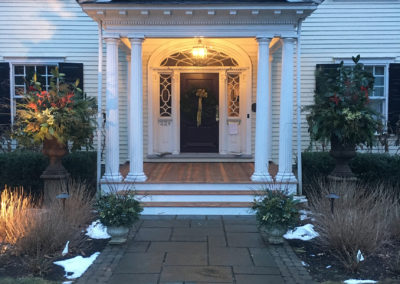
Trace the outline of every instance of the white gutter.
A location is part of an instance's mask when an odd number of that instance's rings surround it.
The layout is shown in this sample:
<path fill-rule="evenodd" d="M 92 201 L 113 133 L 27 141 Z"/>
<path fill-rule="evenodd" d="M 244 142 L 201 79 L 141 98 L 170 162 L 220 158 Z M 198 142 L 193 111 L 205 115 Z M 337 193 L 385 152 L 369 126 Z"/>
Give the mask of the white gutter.
<path fill-rule="evenodd" d="M 297 34 L 298 34 L 297 39 L 297 77 L 296 81 L 297 89 L 296 91 L 297 95 L 297 162 L 298 184 L 298 195 L 303 195 L 302 172 L 302 159 L 301 155 L 302 153 L 301 144 L 302 146 L 301 139 L 301 35 L 302 19 L 300 19 L 298 23 Z"/>
<path fill-rule="evenodd" d="M 102 138 L 102 71 L 103 51 L 102 28 L 102 23 L 100 20 L 98 23 L 98 84 L 97 103 L 98 107 L 97 114 L 97 170 L 96 189 L 99 194 L 101 189 L 99 188 L 100 184 L 101 172 L 101 160 Z"/>

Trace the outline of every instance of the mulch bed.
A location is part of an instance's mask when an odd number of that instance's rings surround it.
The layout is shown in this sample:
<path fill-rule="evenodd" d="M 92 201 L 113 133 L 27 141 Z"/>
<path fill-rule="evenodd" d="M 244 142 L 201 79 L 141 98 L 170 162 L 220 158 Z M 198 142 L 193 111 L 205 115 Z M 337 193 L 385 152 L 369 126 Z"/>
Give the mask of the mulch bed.
<path fill-rule="evenodd" d="M 10 256 L 6 254 L 0 254 L 0 278 L 5 277 L 10 277 L 14 278 L 25 277 L 33 276 L 26 265 L 22 256 Z M 63 257 L 55 258 L 52 262 L 75 257 L 75 256 L 80 255 L 84 257 L 88 257 L 96 252 L 101 252 L 106 246 L 108 242 L 108 239 L 91 239 L 85 236 L 81 242 L 78 247 L 71 247 L 69 253 Z M 45 279 L 55 281 L 61 281 L 66 279 L 64 278 L 65 272 L 63 267 L 53 264 L 50 269 L 46 274 L 41 276 Z"/>
<path fill-rule="evenodd" d="M 391 246 L 386 246 L 374 256 L 365 257 L 365 261 L 361 263 L 359 271 L 354 273 L 348 271 L 338 259 L 330 253 L 323 250 L 313 241 L 289 240 L 288 241 L 299 258 L 307 264 L 306 268 L 314 280 L 320 283 L 327 281 L 341 281 L 349 279 L 379 280 L 383 283 L 400 283 L 400 241 Z"/>

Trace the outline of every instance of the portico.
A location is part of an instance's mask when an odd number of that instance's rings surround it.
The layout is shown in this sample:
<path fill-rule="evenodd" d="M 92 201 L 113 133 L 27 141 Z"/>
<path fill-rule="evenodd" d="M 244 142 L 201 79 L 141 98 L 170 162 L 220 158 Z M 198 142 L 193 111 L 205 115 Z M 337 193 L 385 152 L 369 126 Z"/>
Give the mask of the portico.
<path fill-rule="evenodd" d="M 308 16 L 317 6 L 313 2 L 259 1 L 263 3 L 242 5 L 238 2 L 230 5 L 188 3 L 184 5 L 164 5 L 138 4 L 133 1 L 129 3 L 94 3 L 82 4 L 84 11 L 101 24 L 103 31 L 102 36 L 105 43 L 106 81 L 105 111 L 106 117 L 105 173 L 102 179 L 103 183 L 140 183 L 148 180 L 143 167 L 144 162 L 162 162 L 165 156 L 171 161 L 184 158 L 188 162 L 201 159 L 203 153 L 205 161 L 223 162 L 225 157 L 230 157 L 234 161 L 255 161 L 250 183 L 274 183 L 295 185 L 297 180 L 292 170 L 293 156 L 292 150 L 295 85 L 295 59 L 298 22 Z M 191 50 L 199 38 L 208 52 L 207 57 L 200 60 L 193 57 Z M 126 90 L 127 115 L 121 117 L 121 88 Z M 271 160 L 280 166 L 277 174 L 273 179 L 267 170 Z M 129 160 L 129 173 L 123 179 L 119 165 Z M 127 65 L 126 80 L 120 80 L 121 65 Z M 121 157 L 120 147 L 128 147 L 128 159 Z M 127 125 L 127 142 L 121 135 L 121 125 Z M 121 51 L 130 57 L 130 61 L 122 60 Z M 290 186 L 290 192 L 296 194 L 295 186 Z M 199 89 L 205 94 L 200 98 Z"/>

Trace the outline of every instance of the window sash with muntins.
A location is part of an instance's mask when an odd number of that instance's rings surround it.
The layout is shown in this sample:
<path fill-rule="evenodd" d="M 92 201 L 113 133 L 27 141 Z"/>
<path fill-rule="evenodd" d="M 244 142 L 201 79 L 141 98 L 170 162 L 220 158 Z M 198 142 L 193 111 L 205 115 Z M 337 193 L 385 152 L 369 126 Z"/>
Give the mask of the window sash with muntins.
<path fill-rule="evenodd" d="M 388 66 L 386 64 L 380 65 L 376 65 L 364 64 L 364 69 L 372 73 L 375 79 L 374 84 L 374 88 L 372 93 L 369 98 L 370 98 L 370 107 L 375 111 L 383 116 L 384 120 L 388 119 L 387 109 L 388 95 L 388 74 L 387 70 Z"/>
<path fill-rule="evenodd" d="M 160 117 L 171 117 L 172 115 L 172 74 L 170 73 L 160 73 L 159 76 L 159 111 Z"/>
<path fill-rule="evenodd" d="M 51 78 L 52 77 L 51 70 L 57 66 L 57 64 L 13 64 L 11 70 L 12 70 L 11 79 L 11 118 L 13 123 L 16 114 L 17 102 L 22 102 L 24 95 L 27 91 L 31 81 L 35 73 L 37 74 L 37 81 L 41 83 L 42 89 L 48 91 L 49 86 Z"/>
<path fill-rule="evenodd" d="M 240 115 L 240 74 L 238 73 L 228 73 L 227 76 L 227 99 L 228 113 L 228 117 L 239 117 Z"/>

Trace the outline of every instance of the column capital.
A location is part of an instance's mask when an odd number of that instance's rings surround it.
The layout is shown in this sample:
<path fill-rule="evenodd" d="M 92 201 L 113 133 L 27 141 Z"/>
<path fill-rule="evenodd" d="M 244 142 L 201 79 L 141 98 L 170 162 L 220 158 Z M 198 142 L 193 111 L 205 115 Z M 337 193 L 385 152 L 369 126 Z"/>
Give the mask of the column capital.
<path fill-rule="evenodd" d="M 265 36 L 257 36 L 256 39 L 259 44 L 269 44 L 272 39 L 271 37 Z"/>
<path fill-rule="evenodd" d="M 281 39 L 285 42 L 283 43 L 293 43 L 298 39 L 294 37 L 285 37 Z"/>
<path fill-rule="evenodd" d="M 128 34 L 127 36 L 128 38 L 132 45 L 133 44 L 141 44 L 144 40 L 144 35 L 134 34 Z"/>
<path fill-rule="evenodd" d="M 120 35 L 117 33 L 104 33 L 103 35 L 103 39 L 106 41 L 111 41 L 115 40 L 116 41 L 120 39 Z"/>

